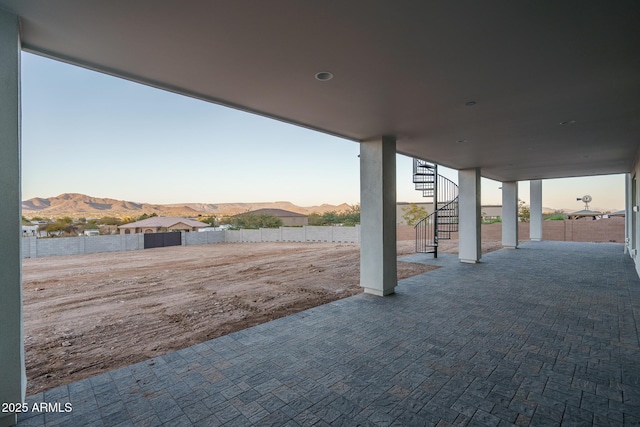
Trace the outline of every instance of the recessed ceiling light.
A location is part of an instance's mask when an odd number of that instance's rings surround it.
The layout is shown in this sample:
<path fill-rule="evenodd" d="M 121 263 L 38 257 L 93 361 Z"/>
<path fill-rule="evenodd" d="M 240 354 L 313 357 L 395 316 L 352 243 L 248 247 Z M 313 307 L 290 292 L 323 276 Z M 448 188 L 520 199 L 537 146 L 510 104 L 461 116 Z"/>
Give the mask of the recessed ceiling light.
<path fill-rule="evenodd" d="M 459 140 L 455 141 L 458 143 L 465 143 L 468 141 L 465 139 L 461 139 Z"/>
<path fill-rule="evenodd" d="M 476 105 L 476 101 L 469 101 L 465 103 L 465 105 L 471 107 L 471 106 L 475 106 Z"/>
<path fill-rule="evenodd" d="M 318 72 L 315 76 L 316 79 L 322 81 L 327 81 L 332 79 L 333 78 L 333 74 L 330 72 L 325 72 L 327 71 L 323 72 Z"/>
<path fill-rule="evenodd" d="M 575 122 L 575 120 L 568 120 L 570 121 L 566 121 L 560 122 L 560 125 L 574 124 Z"/>

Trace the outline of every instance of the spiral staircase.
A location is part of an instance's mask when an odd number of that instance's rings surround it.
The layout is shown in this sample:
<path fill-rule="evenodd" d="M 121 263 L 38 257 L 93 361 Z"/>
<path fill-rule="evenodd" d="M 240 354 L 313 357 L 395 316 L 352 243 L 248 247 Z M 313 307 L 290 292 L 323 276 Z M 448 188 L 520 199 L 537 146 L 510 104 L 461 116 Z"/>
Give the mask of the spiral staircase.
<path fill-rule="evenodd" d="M 438 165 L 414 158 L 413 163 L 413 180 L 416 190 L 422 191 L 424 197 L 433 198 L 434 212 L 422 219 L 415 225 L 416 237 L 416 253 L 433 253 L 437 259 L 438 244 L 439 240 L 449 240 L 453 232 L 457 232 L 459 220 L 458 213 L 458 186 L 453 182 L 445 177 L 438 174 Z"/>

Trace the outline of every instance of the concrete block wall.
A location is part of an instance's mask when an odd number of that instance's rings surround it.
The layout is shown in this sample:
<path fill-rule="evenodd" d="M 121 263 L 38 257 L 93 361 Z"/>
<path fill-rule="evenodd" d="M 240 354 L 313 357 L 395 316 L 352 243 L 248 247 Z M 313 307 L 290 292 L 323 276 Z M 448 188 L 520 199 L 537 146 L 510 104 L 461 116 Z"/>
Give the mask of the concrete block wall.
<path fill-rule="evenodd" d="M 112 252 L 121 251 L 122 246 L 121 242 L 120 235 L 115 235 L 111 236 L 93 236 L 85 242 L 85 253 L 91 253 Z M 122 237 L 126 237 L 129 235 L 122 235 Z"/>
<path fill-rule="evenodd" d="M 281 230 L 281 237 L 282 241 L 289 242 L 305 242 L 305 227 L 297 228 L 290 227 L 284 228 L 284 226 Z"/>
<path fill-rule="evenodd" d="M 199 232 L 182 232 L 182 246 L 242 242 L 278 242 L 282 241 L 297 242 L 360 242 L 360 227 L 328 227 L 306 226 L 304 227 L 283 227 L 276 229 L 234 230 Z M 22 237 L 22 258 L 31 258 L 55 256 L 62 256 L 111 252 L 139 250 L 144 249 L 144 234 L 124 234 L 120 235 L 96 236 L 86 236 L 62 238 L 38 239 L 34 237 Z"/>
<path fill-rule="evenodd" d="M 225 242 L 225 231 L 208 231 L 206 232 L 195 232 L 183 233 L 184 245 L 188 246 L 193 245 L 214 244 L 221 243 Z"/>
<path fill-rule="evenodd" d="M 349 227 L 309 226 L 302 227 L 281 227 L 277 229 L 237 230 L 225 230 L 225 242 L 229 243 L 240 242 L 277 242 L 281 241 L 286 242 L 347 242 L 358 243 L 360 240 L 360 226 Z"/>
<path fill-rule="evenodd" d="M 624 243 L 624 218 L 607 218 L 600 220 L 575 220 L 553 221 L 543 221 L 543 240 L 554 241 L 595 242 L 609 242 Z M 502 223 L 482 224 L 482 239 L 488 241 L 501 241 L 502 231 Z M 525 241 L 529 240 L 529 223 L 519 223 L 519 241 Z"/>
<path fill-rule="evenodd" d="M 353 243 L 360 243 L 360 225 L 356 225 L 355 227 L 332 227 L 332 242 L 339 242 L 346 243 L 344 242 Z"/>
<path fill-rule="evenodd" d="M 242 234 L 241 230 L 226 230 L 225 233 L 225 242 L 227 243 L 231 243 L 242 242 Z"/>
<path fill-rule="evenodd" d="M 144 234 L 134 234 L 132 235 L 122 235 L 123 239 L 121 242 L 122 251 L 140 250 L 144 249 Z"/>
<path fill-rule="evenodd" d="M 37 239 L 34 235 L 34 237 L 26 237 L 21 240 L 22 244 L 21 246 L 22 258 L 35 258 L 37 255 Z"/>
<path fill-rule="evenodd" d="M 624 218 L 611 218 L 597 221 L 589 220 L 564 221 L 571 224 L 571 228 L 567 230 L 567 235 L 570 235 L 572 241 L 579 242 L 609 242 L 624 243 Z"/>
<path fill-rule="evenodd" d="M 77 255 L 81 253 L 80 248 L 84 249 L 84 237 L 69 237 L 67 238 L 62 238 L 40 239 L 37 242 L 36 253 L 36 257 L 61 256 Z"/>
<path fill-rule="evenodd" d="M 241 232 L 241 236 L 242 242 L 262 242 L 262 238 L 261 229 L 253 230 L 255 229 L 243 229 L 239 230 Z"/>
<path fill-rule="evenodd" d="M 305 236 L 305 240 L 311 242 L 333 242 L 334 240 L 333 238 L 334 230 L 340 227 L 331 227 L 313 226 L 304 227 L 306 231 Z"/>
<path fill-rule="evenodd" d="M 486 241 L 502 241 L 502 223 L 493 223 L 491 224 L 482 224 L 481 227 L 482 239 Z M 518 222 L 518 235 L 519 241 L 529 240 L 530 233 L 529 223 L 524 223 Z M 553 239 L 545 239 L 546 240 L 555 240 Z"/>
<path fill-rule="evenodd" d="M 139 250 L 144 249 L 144 237 L 141 233 L 131 235 L 85 236 L 62 238 L 38 239 L 35 237 L 26 237 L 21 239 L 22 249 L 22 258 L 34 258 L 54 256 L 63 256 L 98 253 Z"/>
<path fill-rule="evenodd" d="M 263 241 L 268 242 L 277 242 L 282 241 L 282 233 L 281 228 L 277 228 L 273 229 L 261 229 Z"/>

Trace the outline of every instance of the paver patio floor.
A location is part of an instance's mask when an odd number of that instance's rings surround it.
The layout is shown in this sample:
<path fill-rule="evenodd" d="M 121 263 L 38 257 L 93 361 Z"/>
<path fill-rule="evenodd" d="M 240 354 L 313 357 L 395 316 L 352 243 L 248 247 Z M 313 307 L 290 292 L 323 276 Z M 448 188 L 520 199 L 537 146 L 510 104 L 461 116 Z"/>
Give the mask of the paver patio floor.
<path fill-rule="evenodd" d="M 72 403 L 72 413 L 26 413 L 19 416 L 19 426 L 284 426 L 369 425 L 382 426 L 461 425 L 496 426 L 521 425 L 640 425 L 640 349 L 638 326 L 640 315 L 640 281 L 628 256 L 623 254 L 622 245 L 554 242 L 526 242 L 517 250 L 502 250 L 484 255 L 481 265 L 460 264 L 454 259 L 437 259 L 442 268 L 400 282 L 395 295 L 383 298 L 361 294 L 127 367 L 29 397 L 27 403 Z M 430 255 L 412 255 L 410 259 L 428 262 Z"/>

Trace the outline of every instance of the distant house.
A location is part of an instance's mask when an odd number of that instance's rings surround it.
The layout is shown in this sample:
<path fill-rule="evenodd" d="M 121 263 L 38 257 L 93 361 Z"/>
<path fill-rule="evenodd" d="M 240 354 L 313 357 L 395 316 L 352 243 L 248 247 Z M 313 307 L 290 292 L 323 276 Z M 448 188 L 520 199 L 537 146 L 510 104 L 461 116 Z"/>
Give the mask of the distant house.
<path fill-rule="evenodd" d="M 482 221 L 489 221 L 494 220 L 501 219 L 503 214 L 502 211 L 502 205 L 482 205 L 481 208 Z"/>
<path fill-rule="evenodd" d="M 281 209 L 276 209 L 264 208 L 236 215 L 233 217 L 238 217 L 244 215 L 255 215 L 257 216 L 266 214 L 274 216 L 278 218 L 282 221 L 283 226 L 303 226 L 308 225 L 308 216 L 294 212 L 289 211 Z"/>
<path fill-rule="evenodd" d="M 27 237 L 36 236 L 38 235 L 38 225 L 22 225 L 22 233 L 23 237 Z"/>
<path fill-rule="evenodd" d="M 568 218 L 572 220 L 589 219 L 595 220 L 603 218 L 602 217 L 602 212 L 597 211 L 585 210 L 582 210 L 574 212 L 568 214 Z"/>
<path fill-rule="evenodd" d="M 121 234 L 151 233 L 155 233 L 163 231 L 197 231 L 201 228 L 209 227 L 209 224 L 181 217 L 152 217 L 143 220 L 118 226 Z"/>

